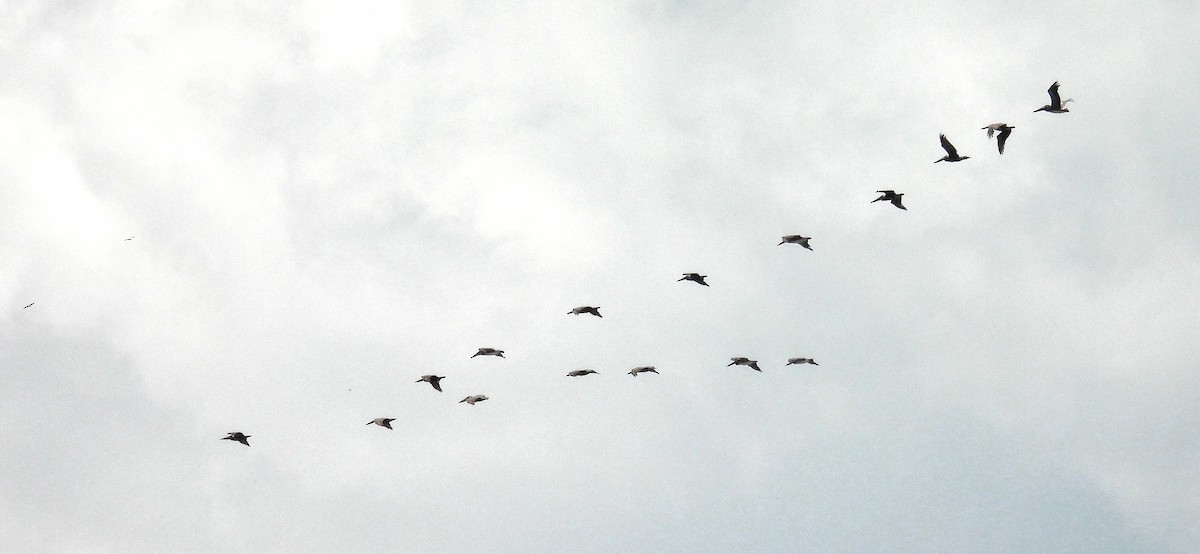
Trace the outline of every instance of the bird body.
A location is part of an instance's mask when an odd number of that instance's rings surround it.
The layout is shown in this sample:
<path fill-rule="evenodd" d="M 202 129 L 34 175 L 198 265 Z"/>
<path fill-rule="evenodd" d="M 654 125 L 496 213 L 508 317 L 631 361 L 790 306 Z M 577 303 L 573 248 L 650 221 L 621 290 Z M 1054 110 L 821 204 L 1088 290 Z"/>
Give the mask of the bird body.
<path fill-rule="evenodd" d="M 889 201 L 898 208 L 904 210 L 908 209 L 902 205 L 902 197 L 905 193 L 897 193 L 891 190 L 880 190 L 876 191 L 883 194 L 879 197 L 872 201 L 872 203 L 883 200 Z"/>
<path fill-rule="evenodd" d="M 442 389 L 440 385 L 440 381 L 446 377 L 444 376 L 428 375 L 424 375 L 414 383 L 427 382 L 438 392 L 442 392 Z"/>
<path fill-rule="evenodd" d="M 486 395 L 474 395 L 473 396 L 469 396 L 458 402 L 461 403 L 467 403 L 474 406 L 477 402 L 485 401 L 489 399 Z"/>
<path fill-rule="evenodd" d="M 799 235 L 788 235 L 782 237 L 782 241 L 778 245 L 782 245 L 786 243 L 797 244 L 807 249 L 812 250 L 809 244 L 811 237 L 806 237 Z"/>
<path fill-rule="evenodd" d="M 1006 140 L 1015 127 L 1002 123 L 994 123 L 981 129 L 987 130 L 987 135 L 989 139 L 992 138 L 994 133 L 998 132 L 997 141 L 998 149 L 1000 154 L 1003 155 Z"/>
<path fill-rule="evenodd" d="M 701 285 L 709 286 L 705 281 L 706 275 L 702 275 L 697 273 L 684 273 L 682 278 L 677 281 L 682 281 L 686 280 L 695 282 Z"/>
<path fill-rule="evenodd" d="M 937 163 L 942 161 L 953 162 L 961 161 L 969 158 L 969 156 L 960 156 L 953 145 L 948 140 L 944 134 L 940 134 L 939 137 L 941 145 L 948 154 L 933 163 Z"/>
<path fill-rule="evenodd" d="M 575 370 L 571 371 L 566 375 L 572 377 L 585 376 L 591 374 L 598 374 L 598 372 L 594 370 L 590 369 L 585 369 L 583 370 Z"/>
<path fill-rule="evenodd" d="M 36 303 L 32 302 L 22 308 L 22 309 L 26 309 L 34 305 Z"/>
<path fill-rule="evenodd" d="M 636 377 L 639 373 L 652 372 L 657 374 L 658 373 L 655 366 L 640 366 L 632 369 L 627 373 Z"/>
<path fill-rule="evenodd" d="M 377 418 L 365 424 L 367 425 L 374 424 L 392 430 L 391 422 L 396 420 L 394 418 Z"/>
<path fill-rule="evenodd" d="M 1058 90 L 1060 85 L 1056 80 L 1047 91 L 1050 97 L 1050 103 L 1034 111 L 1034 113 L 1041 111 L 1053 113 L 1068 113 L 1069 111 L 1064 104 L 1075 101 L 1073 99 L 1061 100 Z"/>
<path fill-rule="evenodd" d="M 808 358 L 789 358 L 786 365 L 803 364 L 819 365 L 814 359 Z"/>
<path fill-rule="evenodd" d="M 743 357 L 733 357 L 731 363 L 726 366 L 729 367 L 735 365 L 744 365 L 750 367 L 750 368 L 760 372 L 763 371 L 757 366 L 757 361 L 753 360 Z"/>
<path fill-rule="evenodd" d="M 477 352 L 470 357 L 473 358 L 479 356 L 497 356 L 503 358 L 504 356 L 504 351 L 492 348 L 479 348 Z"/>
<path fill-rule="evenodd" d="M 250 446 L 248 439 L 251 435 L 246 435 L 241 432 L 230 432 L 227 436 L 222 438 L 221 440 L 230 440 L 234 441 L 239 442 L 247 446 Z"/>
<path fill-rule="evenodd" d="M 599 311 L 599 307 L 585 306 L 581 306 L 572 309 L 568 314 L 571 315 L 578 315 L 582 314 L 587 313 L 591 314 L 597 317 L 602 317 Z"/>

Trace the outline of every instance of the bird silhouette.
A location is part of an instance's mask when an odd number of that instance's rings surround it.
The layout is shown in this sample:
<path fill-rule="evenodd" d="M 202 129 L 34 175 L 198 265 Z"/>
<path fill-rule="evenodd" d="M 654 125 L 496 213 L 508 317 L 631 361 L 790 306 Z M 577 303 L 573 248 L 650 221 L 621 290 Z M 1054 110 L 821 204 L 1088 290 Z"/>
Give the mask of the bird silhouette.
<path fill-rule="evenodd" d="M 819 365 L 814 359 L 808 358 L 789 358 L 786 365 L 803 364 Z"/>
<path fill-rule="evenodd" d="M 585 306 L 581 306 L 572 309 L 568 314 L 571 315 L 578 315 L 582 314 L 587 313 L 591 314 L 597 317 L 603 317 L 599 311 L 599 307 Z"/>
<path fill-rule="evenodd" d="M 640 366 L 632 369 L 627 373 L 635 377 L 640 373 L 651 372 L 658 374 L 655 366 Z"/>
<path fill-rule="evenodd" d="M 598 374 L 598 372 L 594 370 L 590 369 L 585 369 L 583 370 L 575 370 L 568 372 L 567 376 L 573 377 L 584 376 L 591 374 Z"/>
<path fill-rule="evenodd" d="M 377 418 L 365 424 L 367 425 L 374 424 L 392 430 L 391 422 L 396 420 L 394 418 Z"/>
<path fill-rule="evenodd" d="M 251 435 L 246 435 L 241 432 L 230 432 L 227 436 L 222 438 L 221 440 L 230 440 L 234 441 L 239 442 L 247 446 L 250 446 L 248 439 Z"/>
<path fill-rule="evenodd" d="M 994 123 L 980 129 L 987 130 L 987 135 L 989 139 L 992 138 L 994 133 L 998 132 L 997 141 L 999 154 L 1003 155 L 1006 140 L 1015 127 L 1002 123 Z"/>
<path fill-rule="evenodd" d="M 695 282 L 701 285 L 709 286 L 705 281 L 707 276 L 696 273 L 684 273 L 682 278 L 676 281 L 682 281 L 686 280 Z"/>
<path fill-rule="evenodd" d="M 475 354 L 470 357 L 473 358 L 477 356 L 493 356 L 504 357 L 504 351 L 492 348 L 479 348 Z"/>
<path fill-rule="evenodd" d="M 427 382 L 438 392 L 442 392 L 442 389 L 440 385 L 440 381 L 446 377 L 444 376 L 428 375 L 424 375 L 414 383 Z"/>
<path fill-rule="evenodd" d="M 733 357 L 731 363 L 726 366 L 729 367 L 735 365 L 743 365 L 760 372 L 763 371 L 757 366 L 757 361 L 753 360 L 743 357 Z"/>
<path fill-rule="evenodd" d="M 948 140 L 944 134 L 939 135 L 941 145 L 948 154 L 933 163 L 937 163 L 942 161 L 955 162 L 961 161 L 969 158 L 969 156 L 960 156 L 953 145 Z"/>
<path fill-rule="evenodd" d="M 811 237 L 806 237 L 799 235 L 782 236 L 782 240 L 778 245 L 782 245 L 786 243 L 797 244 L 811 251 L 812 249 L 809 244 Z"/>
<path fill-rule="evenodd" d="M 486 395 L 474 395 L 473 396 L 469 396 L 458 402 L 461 403 L 467 403 L 474 406 L 477 402 L 485 401 L 489 399 Z"/>
<path fill-rule="evenodd" d="M 889 201 L 898 208 L 904 210 L 908 210 L 904 205 L 903 207 L 901 198 L 905 193 L 897 193 L 891 190 L 881 190 L 876 192 L 882 193 L 883 195 L 870 202 L 872 203 L 883 200 Z"/>
<path fill-rule="evenodd" d="M 1059 84 L 1056 80 L 1047 91 L 1050 97 L 1050 103 L 1034 111 L 1034 113 L 1041 111 L 1053 113 L 1068 113 L 1069 111 L 1064 104 L 1075 101 L 1072 99 L 1060 100 L 1059 89 Z"/>

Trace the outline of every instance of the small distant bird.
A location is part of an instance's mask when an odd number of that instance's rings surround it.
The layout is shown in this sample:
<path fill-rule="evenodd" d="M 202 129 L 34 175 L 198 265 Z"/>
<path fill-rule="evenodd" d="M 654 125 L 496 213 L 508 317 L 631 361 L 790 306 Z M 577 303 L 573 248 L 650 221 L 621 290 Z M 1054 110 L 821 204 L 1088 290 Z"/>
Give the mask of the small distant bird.
<path fill-rule="evenodd" d="M 897 193 L 891 190 L 879 190 L 877 192 L 883 195 L 870 202 L 872 203 L 883 200 L 889 201 L 898 208 L 904 210 L 908 209 L 902 205 L 902 197 L 905 193 Z"/>
<path fill-rule="evenodd" d="M 744 365 L 750 367 L 750 368 L 760 372 L 763 371 L 757 366 L 757 361 L 753 360 L 743 357 L 735 357 L 731 358 L 732 362 L 726 366 L 729 367 L 735 365 Z"/>
<path fill-rule="evenodd" d="M 489 399 L 486 395 L 474 395 L 473 396 L 469 396 L 458 402 L 461 403 L 467 403 L 474 406 L 477 402 L 485 401 Z"/>
<path fill-rule="evenodd" d="M 136 237 L 132 236 L 131 236 L 123 240 L 126 241 L 130 241 L 134 239 Z"/>
<path fill-rule="evenodd" d="M 396 420 L 394 418 L 377 418 L 365 424 L 367 425 L 374 424 L 392 430 L 391 422 Z"/>
<path fill-rule="evenodd" d="M 960 156 L 953 145 L 948 140 L 944 134 L 939 135 L 941 145 L 947 153 L 947 155 L 940 159 L 935 161 L 934 164 L 942 161 L 955 162 L 961 161 L 969 158 L 969 156 Z"/>
<path fill-rule="evenodd" d="M 591 314 L 597 317 L 602 317 L 599 311 L 599 307 L 585 306 L 581 306 L 572 309 L 568 314 L 571 315 L 578 315 L 582 314 L 587 313 Z"/>
<path fill-rule="evenodd" d="M 585 376 L 591 374 L 598 374 L 598 372 L 594 370 L 590 369 L 585 369 L 583 370 L 575 370 L 571 371 L 566 375 L 572 377 Z"/>
<path fill-rule="evenodd" d="M 241 432 L 231 432 L 226 436 L 220 440 L 230 440 L 234 441 L 239 442 L 247 446 L 250 446 L 248 439 L 251 435 L 246 435 Z"/>
<path fill-rule="evenodd" d="M 697 273 L 684 273 L 682 278 L 677 281 L 685 281 L 683 280 L 693 281 L 697 283 L 705 286 L 709 286 L 705 281 L 706 275 L 701 275 Z"/>
<path fill-rule="evenodd" d="M 789 358 L 786 365 L 800 364 L 804 364 L 819 365 L 814 359 L 808 358 Z"/>
<path fill-rule="evenodd" d="M 1001 155 L 1003 154 L 1005 142 L 1015 127 L 1002 123 L 994 123 L 980 129 L 987 130 L 987 135 L 989 139 L 992 138 L 994 133 L 999 132 L 997 139 L 998 150 Z"/>
<path fill-rule="evenodd" d="M 640 366 L 634 368 L 627 373 L 635 377 L 640 373 L 648 372 L 652 372 L 658 374 L 655 366 Z"/>
<path fill-rule="evenodd" d="M 34 305 L 36 303 L 32 302 L 30 303 L 22 308 L 22 309 L 26 309 Z"/>
<path fill-rule="evenodd" d="M 444 376 L 428 375 L 424 375 L 418 380 L 414 383 L 427 382 L 432 385 L 433 388 L 439 392 L 442 392 L 442 389 L 440 385 L 440 381 L 446 377 Z"/>
<path fill-rule="evenodd" d="M 794 244 L 798 244 L 807 249 L 812 250 L 809 244 L 811 237 L 806 237 L 799 235 L 782 236 L 782 240 L 778 245 L 782 245 L 786 243 Z"/>
<path fill-rule="evenodd" d="M 1060 85 L 1056 80 L 1047 91 L 1050 97 L 1050 103 L 1034 111 L 1034 113 L 1041 111 L 1046 111 L 1052 113 L 1068 113 L 1069 111 L 1064 104 L 1075 101 L 1071 98 L 1064 101 L 1060 100 L 1060 96 L 1058 90 Z"/>
<path fill-rule="evenodd" d="M 470 357 L 472 358 L 483 355 L 484 356 L 496 356 L 504 358 L 504 351 L 492 348 L 479 348 L 477 352 Z"/>

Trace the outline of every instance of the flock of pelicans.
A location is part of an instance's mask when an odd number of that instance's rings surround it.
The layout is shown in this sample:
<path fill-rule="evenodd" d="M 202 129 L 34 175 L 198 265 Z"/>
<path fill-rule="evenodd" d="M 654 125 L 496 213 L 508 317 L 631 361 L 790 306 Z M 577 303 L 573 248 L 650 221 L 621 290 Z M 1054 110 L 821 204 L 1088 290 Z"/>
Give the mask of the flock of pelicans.
<path fill-rule="evenodd" d="M 994 123 L 982 128 L 990 139 L 995 136 L 999 153 L 1003 154 L 1006 141 L 1015 127 L 1004 123 Z M 1058 91 L 1060 83 L 1054 82 L 1048 90 L 1051 102 L 1033 112 L 1067 113 L 1066 104 L 1074 99 L 1061 100 Z M 960 155 L 943 133 L 939 138 L 946 155 L 934 162 L 959 162 L 970 157 Z M 880 190 L 881 196 L 870 202 L 887 201 L 902 210 L 908 210 L 902 203 L 902 194 L 892 190 Z M 812 251 L 809 242 L 812 238 L 799 235 L 784 235 L 779 245 L 796 244 Z M 726 367 L 739 365 L 761 372 L 758 361 L 743 357 L 734 357 Z M 429 383 L 437 392 L 442 392 L 441 381 L 446 376 L 422 375 L 415 383 Z M 588 314 L 603 318 L 597 306 L 581 306 L 569 310 L 568 315 Z M 697 273 L 685 273 L 678 281 L 691 281 L 704 286 L 709 286 L 705 280 L 708 276 Z M 241 432 L 231 432 L 221 440 L 237 441 L 249 447 L 249 436 Z M 504 357 L 504 351 L 493 348 L 480 348 L 472 357 L 485 356 Z M 626 373 L 635 377 L 642 373 L 658 373 L 656 366 L 638 366 Z M 377 418 L 365 424 L 392 429 L 391 423 L 396 418 Z M 820 365 L 812 358 L 796 357 L 787 359 L 787 365 L 805 364 Z M 489 399 L 486 395 L 470 395 L 458 402 L 472 405 Z M 599 373 L 591 368 L 567 372 L 568 377 L 580 377 Z"/>

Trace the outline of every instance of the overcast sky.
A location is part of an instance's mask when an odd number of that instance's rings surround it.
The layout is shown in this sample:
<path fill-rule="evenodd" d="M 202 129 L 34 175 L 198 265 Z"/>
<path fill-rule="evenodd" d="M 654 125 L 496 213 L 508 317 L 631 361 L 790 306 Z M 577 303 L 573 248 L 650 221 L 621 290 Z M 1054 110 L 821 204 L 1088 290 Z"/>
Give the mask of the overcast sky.
<path fill-rule="evenodd" d="M 1200 231 L 1197 225 L 1200 12 L 1193 2 L 596 2 L 332 2 L 178 3 L 150 1 L 0 2 L 0 526 L 8 552 L 1195 552 L 1200 536 Z M 1016 126 L 1002 157 L 980 128 L 996 121 Z M 1070 114 L 1033 113 L 1057 79 Z M 969 160 L 936 164 L 943 132 Z M 907 212 L 873 200 L 881 188 L 903 191 Z M 811 236 L 812 251 L 778 242 L 786 234 Z M 758 360 L 763 372 L 725 365 L 736 355 Z M 251 434 L 251 448 L 219 439 L 232 430 Z M 442 394 L 416 379 L 427 373 L 445 375 Z M 480 347 L 503 348 L 507 358 L 468 358 Z M 600 306 L 604 317 L 566 315 L 578 305 Z M 675 280 L 691 271 L 707 274 L 710 287 Z M 376 417 L 396 418 L 393 431 L 363 424 Z M 660 374 L 626 375 L 638 365 L 656 365 Z M 473 393 L 491 397 L 473 407 L 456 401 Z M 821 365 L 783 365 L 801 355 Z M 585 367 L 600 375 L 565 377 Z"/>

